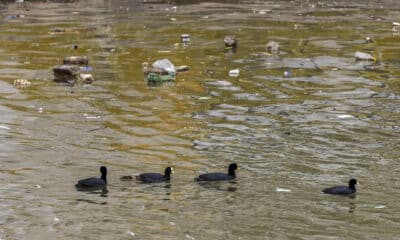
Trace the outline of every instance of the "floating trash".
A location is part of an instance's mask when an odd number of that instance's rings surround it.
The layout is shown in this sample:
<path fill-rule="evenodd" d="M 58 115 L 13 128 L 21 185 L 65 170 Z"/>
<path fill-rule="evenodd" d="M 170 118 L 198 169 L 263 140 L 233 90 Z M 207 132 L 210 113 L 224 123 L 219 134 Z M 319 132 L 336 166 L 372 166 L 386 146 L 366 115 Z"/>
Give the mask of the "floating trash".
<path fill-rule="evenodd" d="M 291 192 L 291 190 L 290 189 L 286 189 L 277 187 L 276 190 L 276 192 Z"/>
<path fill-rule="evenodd" d="M 149 68 L 147 62 L 143 63 L 143 71 L 146 77 L 149 82 L 163 82 L 174 81 L 177 73 L 176 69 L 174 65 L 169 59 L 160 59 L 162 60 L 158 60 L 152 64 L 152 68 Z"/>
<path fill-rule="evenodd" d="M 80 68 L 78 66 L 72 65 L 60 65 L 53 68 L 54 81 L 60 83 L 62 83 L 75 84 L 77 80 L 77 76 L 79 72 Z"/>
<path fill-rule="evenodd" d="M 355 56 L 356 60 L 361 61 L 376 61 L 376 58 L 371 55 L 370 54 L 357 51 L 354 56 Z"/>
<path fill-rule="evenodd" d="M 238 47 L 237 46 L 237 40 L 235 35 L 228 35 L 224 37 L 224 39 L 225 47 L 234 48 Z"/>
<path fill-rule="evenodd" d="M 63 60 L 63 64 L 66 65 L 70 64 L 71 65 L 88 65 L 89 61 L 87 56 L 69 56 L 71 57 L 67 57 Z"/>
<path fill-rule="evenodd" d="M 79 75 L 81 79 L 84 82 L 82 83 L 88 84 L 92 84 L 90 83 L 94 82 L 94 76 L 93 78 L 92 74 L 84 74 L 82 73 Z"/>
<path fill-rule="evenodd" d="M 31 86 L 31 82 L 25 79 L 16 79 L 15 81 L 14 79 L 13 85 L 17 87 L 18 88 L 26 88 Z"/>
<path fill-rule="evenodd" d="M 338 118 L 343 119 L 354 118 L 354 116 L 345 114 L 341 115 L 337 115 Z"/>
<path fill-rule="evenodd" d="M 12 19 L 25 18 L 26 15 L 22 14 L 15 14 L 17 15 L 13 15 L 7 16 L 7 19 Z"/>
<path fill-rule="evenodd" d="M 184 72 L 189 71 L 190 68 L 188 66 L 184 65 L 176 67 L 176 72 Z"/>
<path fill-rule="evenodd" d="M 238 69 L 233 69 L 229 71 L 229 76 L 232 77 L 238 77 L 240 72 L 240 70 Z"/>
<path fill-rule="evenodd" d="M 392 31 L 395 32 L 399 32 L 400 30 L 400 23 L 398 22 L 393 22 L 392 25 Z"/>
<path fill-rule="evenodd" d="M 0 125 L 0 129 L 10 130 L 10 128 L 9 127 Z"/>
<path fill-rule="evenodd" d="M 291 77 L 292 75 L 291 71 L 290 70 L 286 70 L 286 72 L 285 70 L 283 74 L 284 76 L 285 77 Z"/>
<path fill-rule="evenodd" d="M 188 34 L 182 34 L 181 37 L 181 42 L 185 44 L 186 44 L 190 43 L 191 39 L 190 41 L 190 35 Z"/>
<path fill-rule="evenodd" d="M 56 34 L 66 34 L 70 33 L 75 34 L 80 33 L 78 29 L 79 28 L 68 28 L 58 27 L 54 27 L 56 28 L 51 28 L 49 34 L 53 35 Z"/>
<path fill-rule="evenodd" d="M 378 205 L 373 208 L 378 209 L 382 209 L 387 207 L 383 205 L 382 205 Z"/>
<path fill-rule="evenodd" d="M 131 236 L 135 236 L 136 234 L 134 232 L 128 231 L 128 235 Z"/>
<path fill-rule="evenodd" d="M 271 54 L 278 54 L 279 52 L 279 43 L 278 43 L 274 41 L 269 41 L 266 46 L 267 52 Z"/>
<path fill-rule="evenodd" d="M 93 68 L 89 66 L 84 66 L 80 67 L 80 70 L 83 71 L 88 72 L 93 70 Z"/>
<path fill-rule="evenodd" d="M 365 39 L 365 43 L 373 43 L 374 42 L 370 36 L 367 36 Z"/>

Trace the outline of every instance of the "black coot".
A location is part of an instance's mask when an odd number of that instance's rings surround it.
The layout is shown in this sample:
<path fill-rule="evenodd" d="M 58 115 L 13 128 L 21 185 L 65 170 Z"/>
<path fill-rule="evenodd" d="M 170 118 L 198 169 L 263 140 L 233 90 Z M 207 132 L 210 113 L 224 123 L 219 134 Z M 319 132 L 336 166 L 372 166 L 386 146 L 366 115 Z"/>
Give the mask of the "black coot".
<path fill-rule="evenodd" d="M 351 179 L 349 182 L 349 186 L 338 186 L 324 189 L 322 192 L 327 194 L 342 195 L 349 195 L 355 193 L 356 191 L 355 185 L 358 184 L 357 180 L 355 179 Z"/>
<path fill-rule="evenodd" d="M 101 166 L 100 168 L 101 176 L 100 178 L 94 177 L 89 178 L 85 179 L 79 180 L 77 184 L 75 185 L 77 189 L 81 190 L 90 189 L 99 189 L 105 187 L 107 184 L 107 169 L 105 166 Z"/>
<path fill-rule="evenodd" d="M 203 174 L 194 179 L 200 181 L 217 181 L 232 180 L 236 178 L 235 170 L 239 168 L 238 167 L 236 163 L 231 163 L 228 168 L 228 173 L 213 173 Z"/>
<path fill-rule="evenodd" d="M 145 173 L 141 174 L 138 176 L 136 176 L 136 179 L 141 181 L 144 183 L 152 183 L 169 181 L 171 178 L 170 176 L 172 172 L 173 174 L 173 169 L 172 167 L 168 167 L 165 169 L 165 173 L 164 175 L 159 173 Z"/>

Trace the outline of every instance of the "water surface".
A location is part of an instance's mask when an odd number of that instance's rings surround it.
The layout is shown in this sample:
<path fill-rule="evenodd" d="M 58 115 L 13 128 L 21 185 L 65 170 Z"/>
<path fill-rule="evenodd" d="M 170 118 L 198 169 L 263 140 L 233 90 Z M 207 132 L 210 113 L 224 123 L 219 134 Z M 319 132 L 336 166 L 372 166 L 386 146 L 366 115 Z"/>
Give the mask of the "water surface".
<path fill-rule="evenodd" d="M 139 1 L 103 1 L 65 3 L 10 3 L 0 5 L 0 186 L 0 239 L 320 239 L 395 239 L 400 237 L 399 170 L 400 109 L 399 84 L 400 29 L 393 28 L 392 21 L 399 21 L 400 5 L 395 1 L 310 2 L 298 1 L 254 1 L 222 3 L 194 1 L 173 4 Z M 61 62 L 64 56 L 87 55 L 96 81 L 90 85 L 61 86 L 53 82 L 52 68 Z M 149 86 L 143 77 L 142 64 L 162 58 L 168 58 L 177 65 L 190 65 L 190 72 L 178 75 L 175 82 L 158 86 Z M 108 194 L 77 192 L 73 186 L 78 179 L 99 175 L 98 167 L 105 164 L 109 170 Z M 197 185 L 193 180 L 199 173 L 224 170 L 230 162 L 237 162 L 241 168 L 236 182 Z M 119 181 L 119 176 L 162 171 L 167 166 L 173 166 L 176 172 L 171 183 L 150 185 Z M 321 188 L 346 183 L 352 176 L 362 183 L 355 198 L 320 195 Z M 240 41 L 236 53 L 224 50 L 223 37 L 234 33 Z M 377 62 L 355 62 L 354 51 L 367 52 L 377 57 Z M 270 39 L 280 43 L 281 51 L 278 56 L 267 54 L 265 46 Z M 13 86 L 13 81 L 20 78 L 29 79 L 33 86 L 23 89 Z M 180 34 L 191 34 L 191 43 L 187 46 L 180 44 Z M 229 69 L 240 69 L 240 77 L 228 77 Z M 54 28 L 67 28 L 67 33 L 53 33 Z M 364 42 L 367 35 L 373 39 L 372 43 Z M 285 71 L 291 72 L 289 77 L 284 76 Z M 23 17 L 9 17 L 18 14 Z"/>

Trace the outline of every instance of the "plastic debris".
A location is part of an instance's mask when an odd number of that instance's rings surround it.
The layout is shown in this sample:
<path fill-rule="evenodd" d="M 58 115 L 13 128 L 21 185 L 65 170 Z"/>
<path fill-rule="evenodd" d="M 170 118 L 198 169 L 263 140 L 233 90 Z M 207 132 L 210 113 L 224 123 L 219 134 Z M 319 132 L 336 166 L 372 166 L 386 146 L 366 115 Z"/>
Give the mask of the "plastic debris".
<path fill-rule="evenodd" d="M 80 67 L 80 70 L 86 72 L 92 71 L 94 69 L 92 67 L 88 66 L 84 66 Z"/>
<path fill-rule="evenodd" d="M 83 82 L 83 83 L 88 84 L 92 84 L 90 83 L 94 82 L 94 76 L 93 78 L 92 74 L 84 74 L 82 73 L 79 75 Z"/>
<path fill-rule="evenodd" d="M 370 36 L 367 36 L 365 39 L 365 43 L 373 43 L 374 42 Z"/>
<path fill-rule="evenodd" d="M 277 187 L 276 190 L 276 192 L 291 192 L 291 190 L 290 189 L 286 189 Z"/>
<path fill-rule="evenodd" d="M 399 32 L 400 30 L 400 23 L 398 22 L 392 22 L 392 31 L 395 32 Z"/>
<path fill-rule="evenodd" d="M 63 60 L 63 64 L 80 65 L 88 65 L 89 61 L 87 56 L 69 56 L 71 57 L 67 57 Z"/>
<path fill-rule="evenodd" d="M 173 72 L 176 73 L 176 70 L 174 64 L 168 59 L 161 59 L 156 61 L 152 64 L 153 68 L 157 69 L 161 69 L 161 70 L 169 72 Z"/>
<path fill-rule="evenodd" d="M 181 37 L 181 42 L 185 44 L 191 43 L 190 42 L 190 35 L 188 34 L 182 34 Z"/>
<path fill-rule="evenodd" d="M 7 16 L 7 19 L 14 19 L 23 18 L 26 16 L 23 14 L 15 14 L 17 15 L 13 15 Z"/>
<path fill-rule="evenodd" d="M 177 72 L 175 67 L 170 60 L 166 59 L 156 60 L 152 65 L 152 68 L 149 68 L 147 62 L 143 63 L 143 71 L 149 82 L 161 82 L 174 81 L 176 76 Z"/>
<path fill-rule="evenodd" d="M 285 76 L 283 77 L 291 77 L 292 75 L 291 71 L 289 70 L 285 70 L 283 75 Z"/>
<path fill-rule="evenodd" d="M 53 68 L 54 80 L 55 82 L 72 84 L 76 83 L 78 72 L 79 74 L 79 67 L 74 65 L 60 65 Z"/>
<path fill-rule="evenodd" d="M 274 41 L 269 41 L 266 46 L 267 50 L 267 52 L 271 53 L 272 54 L 278 54 L 279 52 L 279 43 L 278 43 Z"/>
<path fill-rule="evenodd" d="M 26 88 L 31 86 L 31 82 L 25 79 L 16 79 L 15 81 L 14 79 L 13 85 L 17 87 L 18 88 Z"/>
<path fill-rule="evenodd" d="M 232 77 L 238 77 L 240 72 L 240 70 L 238 69 L 233 69 L 229 71 L 229 76 Z"/>
<path fill-rule="evenodd" d="M 176 71 L 179 72 L 184 72 L 189 71 L 189 67 L 185 65 L 180 66 L 176 67 Z"/>
<path fill-rule="evenodd" d="M 224 39 L 225 47 L 236 48 L 237 46 L 237 40 L 235 35 L 226 35 Z"/>
<path fill-rule="evenodd" d="M 376 58 L 371 55 L 370 54 L 357 51 L 354 56 L 355 56 L 356 60 L 361 61 L 376 61 Z"/>

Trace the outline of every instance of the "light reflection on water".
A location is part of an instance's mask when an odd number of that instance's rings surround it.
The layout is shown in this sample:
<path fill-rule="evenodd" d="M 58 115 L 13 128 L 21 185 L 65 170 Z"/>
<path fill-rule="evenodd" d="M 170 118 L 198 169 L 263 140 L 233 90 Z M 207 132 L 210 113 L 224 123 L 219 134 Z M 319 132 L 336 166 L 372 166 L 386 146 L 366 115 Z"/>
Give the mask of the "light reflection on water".
<path fill-rule="evenodd" d="M 294 10 L 291 2 L 257 2 L 246 4 L 226 4 L 206 3 L 178 5 L 119 1 L 91 1 L 65 4 L 51 3 L 6 4 L 0 7 L 0 112 L 0 172 L 1 188 L 0 239 L 132 239 L 331 239 L 389 239 L 399 237 L 400 218 L 395 214 L 400 208 L 397 198 L 399 168 L 397 148 L 399 140 L 398 36 L 391 25 L 399 13 L 393 2 L 379 6 L 370 2 L 302 4 Z M 53 83 L 51 69 L 68 55 L 88 55 L 96 81 L 91 85 L 61 86 Z M 142 61 L 152 62 L 166 56 L 177 65 L 188 65 L 191 71 L 179 75 L 174 83 L 149 87 L 143 78 Z M 96 174 L 100 164 L 109 167 L 108 192 L 79 192 L 73 187 L 77 179 Z M 170 182 L 151 185 L 119 180 L 120 176 L 162 171 L 169 164 L 177 171 Z M 237 162 L 241 168 L 236 181 L 223 183 L 196 183 L 193 178 L 203 172 L 224 171 L 230 162 Z M 353 176 L 362 182 L 355 199 L 319 194 L 322 188 L 347 182 Z M 224 51 L 223 36 L 235 33 L 240 41 L 236 52 Z M 378 63 L 354 62 L 354 51 L 364 51 L 378 56 Z M 280 56 L 269 56 L 264 47 L 270 39 L 279 42 L 282 50 Z M 25 78 L 32 82 L 31 88 L 17 89 L 11 84 L 17 78 Z M 187 46 L 180 45 L 180 36 L 183 32 L 191 35 L 191 43 Z M 229 69 L 240 68 L 240 77 L 228 77 Z M 67 33 L 51 34 L 55 27 L 69 28 Z M 13 19 L 6 17 L 18 13 L 26 17 Z M 363 40 L 368 35 L 376 41 L 366 44 Z M 293 74 L 289 78 L 282 75 L 287 69 Z"/>

